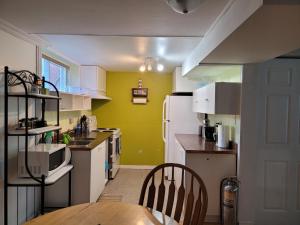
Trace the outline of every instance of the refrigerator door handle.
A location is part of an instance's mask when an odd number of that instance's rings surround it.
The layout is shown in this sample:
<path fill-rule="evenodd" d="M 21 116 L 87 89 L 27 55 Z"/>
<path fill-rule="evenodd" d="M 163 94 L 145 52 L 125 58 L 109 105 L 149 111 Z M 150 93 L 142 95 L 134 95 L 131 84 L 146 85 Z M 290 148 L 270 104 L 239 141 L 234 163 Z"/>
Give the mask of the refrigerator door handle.
<path fill-rule="evenodd" d="M 162 120 L 162 138 L 165 143 L 166 143 L 165 130 L 166 119 L 165 118 L 166 107 L 166 103 L 167 99 L 164 99 L 163 104 Z"/>

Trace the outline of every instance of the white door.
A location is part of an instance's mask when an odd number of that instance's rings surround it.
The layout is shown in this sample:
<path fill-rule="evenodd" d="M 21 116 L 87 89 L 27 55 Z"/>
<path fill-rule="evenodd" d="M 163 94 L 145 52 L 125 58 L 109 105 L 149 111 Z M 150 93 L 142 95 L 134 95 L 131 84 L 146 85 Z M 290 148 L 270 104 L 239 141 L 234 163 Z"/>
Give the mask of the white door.
<path fill-rule="evenodd" d="M 300 60 L 292 60 L 282 59 L 280 60 L 273 60 L 260 65 L 258 71 L 258 80 L 257 115 L 257 143 L 256 156 L 257 162 L 256 181 L 257 193 L 255 225 L 300 225 Z"/>

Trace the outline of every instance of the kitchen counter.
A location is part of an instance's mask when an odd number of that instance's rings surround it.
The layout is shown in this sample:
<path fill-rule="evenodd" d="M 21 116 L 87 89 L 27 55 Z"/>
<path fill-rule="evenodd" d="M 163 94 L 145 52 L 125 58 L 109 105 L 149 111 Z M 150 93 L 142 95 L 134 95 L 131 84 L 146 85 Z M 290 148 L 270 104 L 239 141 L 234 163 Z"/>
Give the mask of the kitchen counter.
<path fill-rule="evenodd" d="M 214 154 L 236 154 L 236 144 L 234 149 L 229 149 L 221 148 L 217 147 L 215 142 L 207 141 L 203 138 L 196 134 L 175 134 L 176 139 L 183 148 L 187 153 Z"/>
<path fill-rule="evenodd" d="M 207 141 L 197 134 L 175 134 L 175 142 L 173 160 L 175 162 L 189 167 L 199 175 L 205 184 L 207 190 L 209 202 L 206 215 L 206 219 L 211 222 L 218 223 L 220 216 L 220 184 L 223 178 L 228 177 L 236 176 L 236 159 L 237 159 L 235 150 L 218 148 L 214 142 Z M 175 170 L 174 173 L 175 180 L 181 179 L 181 170 Z M 190 184 L 191 180 L 190 175 L 185 178 L 186 184 Z"/>
<path fill-rule="evenodd" d="M 69 147 L 71 151 L 89 151 L 93 149 L 103 142 L 104 141 L 113 135 L 113 133 L 111 132 L 92 132 L 87 135 L 86 135 L 79 137 L 77 135 L 76 139 L 85 138 L 95 138 L 95 139 L 91 141 L 92 142 L 87 145 L 70 145 Z"/>

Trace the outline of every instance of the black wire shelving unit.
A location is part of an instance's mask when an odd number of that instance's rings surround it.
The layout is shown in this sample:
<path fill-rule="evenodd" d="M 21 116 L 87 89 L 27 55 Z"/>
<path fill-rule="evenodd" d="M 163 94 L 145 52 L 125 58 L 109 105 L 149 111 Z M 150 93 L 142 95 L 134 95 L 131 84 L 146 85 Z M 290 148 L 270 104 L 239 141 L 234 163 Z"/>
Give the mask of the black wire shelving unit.
<path fill-rule="evenodd" d="M 8 223 L 9 204 L 8 199 L 8 191 L 10 187 L 40 187 L 40 211 L 36 214 L 34 211 L 34 216 L 43 215 L 48 207 L 45 207 L 45 187 L 54 184 L 63 177 L 68 174 L 68 206 L 71 206 L 71 173 L 73 166 L 69 164 L 65 166 L 49 177 L 43 175 L 40 177 L 35 177 L 30 169 L 28 161 L 29 139 L 31 137 L 35 137 L 35 144 L 39 143 L 39 139 L 44 140 L 44 133 L 50 131 L 56 132 L 57 136 L 57 145 L 59 142 L 60 127 L 59 122 L 59 107 L 60 101 L 59 92 L 55 85 L 43 78 L 41 83 L 44 88 L 46 83 L 53 88 L 56 95 L 49 95 L 37 94 L 29 92 L 29 88 L 33 85 L 35 80 L 40 78 L 39 76 L 27 70 L 17 71 L 10 71 L 8 67 L 4 67 L 4 109 L 5 107 L 4 116 L 4 224 L 7 225 Z M 46 100 L 49 99 L 56 101 L 57 109 L 56 108 L 57 117 L 57 121 L 55 126 L 44 127 L 44 129 L 34 129 L 30 130 L 26 125 L 24 130 L 18 131 L 20 130 L 10 129 L 9 124 L 9 98 L 17 98 L 19 103 L 19 98 L 25 99 L 25 124 L 28 124 L 29 118 L 29 99 L 34 99 L 36 105 L 36 100 L 40 100 L 41 104 L 41 118 L 44 122 L 45 116 Z M 9 141 L 11 137 L 24 137 L 25 147 L 24 146 L 25 164 L 25 168 L 30 177 L 31 178 L 20 178 L 16 175 L 11 177 L 11 169 L 9 166 Z M 20 89 L 24 88 L 22 92 L 13 92 L 8 89 L 16 86 Z M 26 221 L 27 219 L 27 202 L 26 204 Z M 34 107 L 35 112 L 38 107 Z M 19 145 L 17 151 L 20 151 Z M 18 167 L 13 169 L 17 171 Z"/>

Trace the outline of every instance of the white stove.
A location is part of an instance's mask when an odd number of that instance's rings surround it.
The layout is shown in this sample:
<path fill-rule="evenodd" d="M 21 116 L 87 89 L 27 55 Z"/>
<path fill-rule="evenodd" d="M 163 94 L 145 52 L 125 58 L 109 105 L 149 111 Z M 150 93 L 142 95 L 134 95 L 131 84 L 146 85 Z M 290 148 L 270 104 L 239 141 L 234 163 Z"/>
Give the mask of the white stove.
<path fill-rule="evenodd" d="M 119 169 L 120 165 L 120 158 L 122 146 L 121 143 L 121 133 L 120 128 L 97 128 L 96 131 L 101 132 L 112 132 L 113 134 L 109 142 L 108 154 L 107 158 L 108 164 L 108 179 L 114 179 Z"/>
<path fill-rule="evenodd" d="M 96 130 L 99 132 L 112 132 L 114 136 L 115 135 L 119 135 L 120 133 L 120 128 L 97 128 Z"/>

